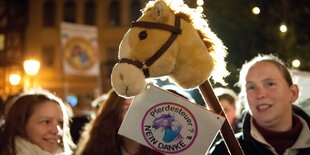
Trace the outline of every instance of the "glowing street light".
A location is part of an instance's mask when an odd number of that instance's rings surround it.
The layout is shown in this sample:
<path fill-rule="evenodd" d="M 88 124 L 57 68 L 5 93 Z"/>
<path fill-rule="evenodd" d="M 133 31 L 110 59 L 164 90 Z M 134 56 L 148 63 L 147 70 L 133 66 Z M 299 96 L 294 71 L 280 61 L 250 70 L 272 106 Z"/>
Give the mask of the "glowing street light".
<path fill-rule="evenodd" d="M 200 6 L 199 6 L 196 8 L 197 12 L 202 13 L 203 12 L 203 8 Z"/>
<path fill-rule="evenodd" d="M 32 59 L 24 61 L 23 66 L 25 71 L 27 75 L 31 76 L 35 76 L 38 72 L 40 68 L 40 62 L 37 60 Z"/>
<path fill-rule="evenodd" d="M 284 24 L 282 24 L 279 29 L 280 29 L 280 31 L 284 33 L 287 32 L 287 26 Z"/>
<path fill-rule="evenodd" d="M 196 3 L 198 6 L 202 6 L 204 3 L 204 1 L 202 0 L 197 0 Z"/>
<path fill-rule="evenodd" d="M 292 66 L 296 68 L 300 67 L 301 63 L 300 60 L 296 59 L 292 61 Z"/>
<path fill-rule="evenodd" d="M 204 10 L 202 6 L 203 6 L 204 2 L 203 0 L 197 0 L 196 3 L 197 4 L 196 11 L 199 13 L 203 13 L 203 9 Z"/>
<path fill-rule="evenodd" d="M 26 74 L 29 76 L 30 79 L 31 80 L 25 83 L 25 88 L 26 90 L 33 87 L 33 79 L 35 75 L 37 75 L 40 68 L 40 62 L 37 60 L 32 59 L 28 60 L 25 60 L 23 64 L 24 69 Z"/>
<path fill-rule="evenodd" d="M 19 84 L 21 80 L 21 75 L 19 74 L 13 73 L 15 74 L 10 74 L 9 77 L 9 81 L 11 85 L 15 86 Z"/>
<path fill-rule="evenodd" d="M 256 15 L 260 13 L 260 8 L 259 7 L 255 7 L 252 9 L 252 13 Z"/>

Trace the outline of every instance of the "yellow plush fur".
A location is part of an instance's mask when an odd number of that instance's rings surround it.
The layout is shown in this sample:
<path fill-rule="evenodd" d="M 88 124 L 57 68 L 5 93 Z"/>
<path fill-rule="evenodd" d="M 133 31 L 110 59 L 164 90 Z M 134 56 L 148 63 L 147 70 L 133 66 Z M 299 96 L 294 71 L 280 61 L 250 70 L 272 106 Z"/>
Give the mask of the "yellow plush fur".
<path fill-rule="evenodd" d="M 174 26 L 175 14 L 181 16 L 181 28 L 182 32 L 162 56 L 149 67 L 150 73 L 150 77 L 158 77 L 167 75 L 172 79 L 180 86 L 186 89 L 196 87 L 204 82 L 209 78 L 211 74 L 215 82 L 225 83 L 223 79 L 229 73 L 226 69 L 226 63 L 224 59 L 227 53 L 225 48 L 221 41 L 210 29 L 205 19 L 203 19 L 201 14 L 190 8 L 180 0 L 157 0 L 153 1 L 150 1 L 143 10 L 143 14 L 137 21 L 145 21 L 157 23 L 162 23 Z M 172 32 L 162 30 L 139 27 L 135 27 L 128 30 L 123 39 L 120 45 L 119 52 L 119 58 L 127 58 L 144 62 L 154 54 L 166 41 Z M 143 73 L 137 67 L 137 70 L 132 68 L 130 69 L 124 64 L 116 64 L 112 72 L 112 85 L 118 94 L 126 96 L 136 95 L 142 91 L 141 89 L 145 84 L 145 79 L 142 78 Z M 139 78 L 135 80 L 130 80 L 129 83 L 127 79 L 133 79 L 133 77 L 127 77 L 126 72 L 135 72 L 133 76 L 137 75 Z M 147 38 L 141 41 L 138 36 L 141 31 L 147 31 Z"/>

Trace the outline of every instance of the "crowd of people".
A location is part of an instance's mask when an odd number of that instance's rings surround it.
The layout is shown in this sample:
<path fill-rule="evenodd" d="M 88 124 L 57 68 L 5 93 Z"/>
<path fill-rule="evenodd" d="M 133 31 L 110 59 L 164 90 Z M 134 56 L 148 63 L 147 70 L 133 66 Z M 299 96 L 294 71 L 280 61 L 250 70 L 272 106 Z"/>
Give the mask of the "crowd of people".
<path fill-rule="evenodd" d="M 96 114 L 92 117 L 83 118 L 84 120 L 77 126 L 72 123 L 72 120 L 79 121 L 71 118 L 68 112 L 68 105 L 64 102 L 56 95 L 46 90 L 32 90 L 18 94 L 1 103 L 0 138 L 0 155 L 69 155 L 73 154 L 80 155 L 98 155 L 102 154 L 113 155 L 153 155 L 162 154 L 151 149 L 133 140 L 118 134 L 118 131 L 132 100 L 131 98 L 124 98 L 120 96 L 112 89 L 110 91 L 94 100 L 91 104 L 96 106 Z M 234 131 L 237 139 L 243 151 L 247 155 L 253 154 L 262 155 L 287 155 L 291 154 L 300 155 L 310 154 L 310 116 L 300 108 L 294 104 L 299 95 L 299 90 L 297 85 L 293 83 L 292 77 L 289 71 L 285 65 L 278 57 L 271 55 L 258 55 L 250 61 L 245 63 L 240 70 L 239 80 L 238 84 L 241 91 L 237 93 L 231 89 L 227 88 L 215 88 L 214 91 L 225 112 L 227 119 Z M 214 155 L 224 155 L 229 153 L 224 141 L 218 135 L 207 154 Z M 184 97 L 184 93 L 178 93 L 176 89 L 170 90 L 169 91 Z M 194 102 L 187 93 L 185 98 Z M 72 133 L 73 128 L 77 131 Z"/>

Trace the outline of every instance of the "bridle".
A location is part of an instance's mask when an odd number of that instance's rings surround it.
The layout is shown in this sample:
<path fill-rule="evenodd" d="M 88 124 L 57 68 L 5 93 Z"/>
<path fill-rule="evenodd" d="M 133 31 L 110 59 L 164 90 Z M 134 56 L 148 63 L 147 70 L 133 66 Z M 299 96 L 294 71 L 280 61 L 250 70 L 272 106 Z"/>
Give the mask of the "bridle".
<path fill-rule="evenodd" d="M 171 34 L 167 41 L 162 45 L 160 49 L 156 51 L 153 55 L 144 62 L 141 62 L 137 60 L 133 60 L 128 58 L 123 58 L 118 62 L 121 63 L 126 63 L 131 64 L 142 70 L 146 78 L 147 78 L 150 76 L 149 69 L 149 67 L 167 50 L 173 42 L 182 31 L 180 28 L 180 17 L 176 15 L 175 16 L 175 25 L 173 26 L 165 24 L 159 23 L 150 22 L 140 21 L 132 22 L 131 24 L 131 28 L 133 27 L 137 27 L 150 28 L 164 30 L 169 31 L 172 33 Z"/>

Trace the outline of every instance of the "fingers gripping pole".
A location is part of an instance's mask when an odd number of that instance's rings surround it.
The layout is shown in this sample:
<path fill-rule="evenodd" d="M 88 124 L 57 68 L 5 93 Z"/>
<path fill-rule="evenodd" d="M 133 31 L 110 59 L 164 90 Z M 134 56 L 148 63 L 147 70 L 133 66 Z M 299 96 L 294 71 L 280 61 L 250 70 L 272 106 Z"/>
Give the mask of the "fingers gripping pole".
<path fill-rule="evenodd" d="M 225 142 L 226 146 L 230 152 L 231 155 L 244 155 L 244 154 L 240 146 L 240 145 L 234 135 L 234 133 L 230 125 L 227 120 L 225 113 L 217 98 L 209 81 L 207 81 L 202 84 L 199 87 L 200 92 L 201 92 L 204 99 L 210 108 L 212 110 L 216 113 L 226 118 L 223 125 L 221 129 L 221 134 Z"/>

